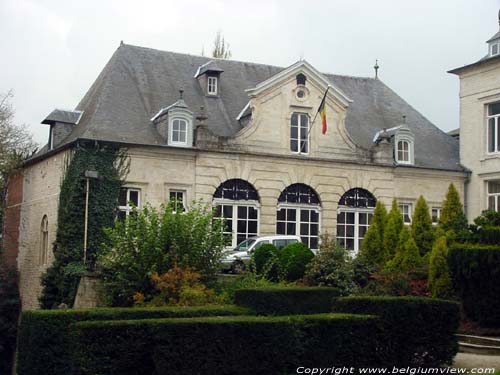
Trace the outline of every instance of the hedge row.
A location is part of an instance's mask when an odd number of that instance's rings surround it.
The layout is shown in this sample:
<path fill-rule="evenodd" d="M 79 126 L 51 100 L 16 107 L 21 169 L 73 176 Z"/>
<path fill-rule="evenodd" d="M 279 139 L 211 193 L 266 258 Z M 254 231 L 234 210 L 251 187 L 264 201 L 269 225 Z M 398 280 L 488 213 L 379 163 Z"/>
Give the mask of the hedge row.
<path fill-rule="evenodd" d="M 78 310 L 46 310 L 26 311 L 22 315 L 18 339 L 18 358 L 17 371 L 18 375 L 36 375 L 40 374 L 64 375 L 69 374 L 72 362 L 70 355 L 70 340 L 68 336 L 68 328 L 71 324 L 82 321 L 124 320 L 166 318 L 242 315 L 248 312 L 244 309 L 233 306 L 206 306 L 204 307 L 176 307 L 154 308 L 106 308 Z"/>
<path fill-rule="evenodd" d="M 399 367 L 412 366 L 423 366 L 438 367 L 444 364 L 450 364 L 458 349 L 458 345 L 455 335 L 459 322 L 459 305 L 451 301 L 414 297 L 344 297 L 334 301 L 333 308 L 334 312 L 361 314 L 371 314 L 379 316 L 382 322 L 382 335 L 384 344 L 380 349 L 379 355 L 382 361 Z"/>
<path fill-rule="evenodd" d="M 236 305 L 245 307 L 250 309 L 257 314 L 268 315 L 301 314 L 310 314 L 330 312 L 333 299 L 341 294 L 337 288 L 319 287 L 297 287 L 293 288 L 289 287 L 284 287 L 280 288 L 264 288 L 244 289 L 236 290 L 234 300 Z"/>
<path fill-rule="evenodd" d="M 448 258 L 449 266 L 455 287 L 461 298 L 464 310 L 468 317 L 486 327 L 500 327 L 500 243 L 496 245 L 464 244 L 455 244 L 451 246 Z"/>
<path fill-rule="evenodd" d="M 479 239 L 480 243 L 485 244 L 497 245 L 500 244 L 500 227 L 498 226 L 488 226 L 481 228 L 479 231 Z"/>
<path fill-rule="evenodd" d="M 378 318 L 362 315 L 323 314 L 319 315 L 273 316 L 253 316 L 210 318 L 167 319 L 123 321 L 82 322 L 71 326 L 75 345 L 75 364 L 72 375 L 132 375 L 159 374 L 196 375 L 200 374 L 241 375 L 295 374 L 297 367 L 366 366 L 381 366 L 377 353 L 379 328 L 377 324 Z"/>

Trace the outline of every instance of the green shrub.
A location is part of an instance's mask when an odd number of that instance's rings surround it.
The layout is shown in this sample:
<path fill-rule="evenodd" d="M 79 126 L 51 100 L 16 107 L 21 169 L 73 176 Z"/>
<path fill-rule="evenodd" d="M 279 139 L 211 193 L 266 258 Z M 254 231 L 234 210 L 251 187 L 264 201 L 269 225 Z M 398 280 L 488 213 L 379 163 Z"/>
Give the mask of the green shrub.
<path fill-rule="evenodd" d="M 244 309 L 233 306 L 206 306 L 202 307 L 174 307 L 152 308 L 115 308 L 72 310 L 46 310 L 26 311 L 22 314 L 18 340 L 18 356 L 17 371 L 18 375 L 35 375 L 39 374 L 66 375 L 71 373 L 72 360 L 70 356 L 70 339 L 68 333 L 68 325 L 81 321 L 123 320 L 181 317 L 240 315 L 248 312 Z"/>
<path fill-rule="evenodd" d="M 454 302 L 436 299 L 412 297 L 345 297 L 334 300 L 333 312 L 360 314 L 371 314 L 381 317 L 383 333 L 383 340 L 384 344 L 379 353 L 382 363 L 389 363 L 393 366 L 400 367 L 412 366 L 437 367 L 450 363 L 458 350 L 457 340 L 455 336 L 459 321 L 459 305 Z"/>
<path fill-rule="evenodd" d="M 236 291 L 234 299 L 236 305 L 248 308 L 258 314 L 270 315 L 303 314 L 321 313 L 331 311 L 331 306 L 332 300 L 340 295 L 340 290 L 336 288 L 320 287 L 276 287 L 272 288 L 265 288 L 243 289 Z"/>
<path fill-rule="evenodd" d="M 270 280 L 278 280 L 278 249 L 274 245 L 270 244 L 263 244 L 255 250 L 252 256 L 255 266 L 255 270 L 257 274 L 262 276 Z"/>
<path fill-rule="evenodd" d="M 384 232 L 387 220 L 387 212 L 383 202 L 378 201 L 376 205 L 370 225 L 366 234 L 362 242 L 361 250 L 361 254 L 373 264 L 378 266 L 382 265 L 387 261 L 388 255 L 385 251 L 384 244 Z"/>
<path fill-rule="evenodd" d="M 432 250 L 433 240 L 433 231 L 432 222 L 429 211 L 429 208 L 423 196 L 420 196 L 416 203 L 414 212 L 412 220 L 411 231 L 412 236 L 419 251 L 419 255 L 423 257 L 427 254 Z"/>
<path fill-rule="evenodd" d="M 462 302 L 465 313 L 469 318 L 478 322 L 485 327 L 500 327 L 500 245 L 492 245 L 470 244 L 451 244 L 448 259 L 450 271 L 453 281 L 454 286 Z"/>
<path fill-rule="evenodd" d="M 352 259 L 345 248 L 339 245 L 335 239 L 326 234 L 321 237 L 321 244 L 318 252 L 308 265 L 306 270 L 305 279 L 309 285 L 336 287 L 340 291 L 341 295 L 350 295 L 357 287 L 354 281 L 354 271 Z"/>
<path fill-rule="evenodd" d="M 404 226 L 400 233 L 400 239 L 396 253 L 393 259 L 386 263 L 385 269 L 389 271 L 400 272 L 405 272 L 412 271 L 418 268 L 422 265 L 422 260 L 419 254 L 418 248 L 413 238 L 410 233 L 408 227 Z"/>
<path fill-rule="evenodd" d="M 383 242 L 384 250 L 387 256 L 387 260 L 391 259 L 395 256 L 396 250 L 398 246 L 399 241 L 400 233 L 404 226 L 403 217 L 400 209 L 396 200 L 397 199 L 393 199 L 392 206 L 387 218 L 387 222 L 386 227 L 384 231 L 384 235 Z"/>
<path fill-rule="evenodd" d="M 460 240 L 467 236 L 468 228 L 467 220 L 463 211 L 463 207 L 458 192 L 453 184 L 450 185 L 443 203 L 438 226 L 442 230 L 453 240 Z"/>
<path fill-rule="evenodd" d="M 279 265 L 281 276 L 284 279 L 288 281 L 295 281 L 300 279 L 304 276 L 307 264 L 311 261 L 315 254 L 303 243 L 300 242 L 287 245 L 279 252 Z"/>
<path fill-rule="evenodd" d="M 10 374 L 16 345 L 17 327 L 17 322 L 20 309 L 20 304 L 16 273 L 0 270 L 0 374 Z"/>
<path fill-rule="evenodd" d="M 483 244 L 488 244 L 493 245 L 500 244 L 500 226 L 488 226 L 482 228 L 478 230 L 479 236 L 479 242 Z"/>
<path fill-rule="evenodd" d="M 431 252 L 430 261 L 428 283 L 428 287 L 432 297 L 448 299 L 453 298 L 454 295 L 452 282 L 446 257 L 448 252 L 447 241 L 445 235 L 436 240 Z"/>
<path fill-rule="evenodd" d="M 163 207 L 159 210 L 147 206 L 131 215 L 124 221 L 117 221 L 114 228 L 107 231 L 110 241 L 99 258 L 99 262 L 103 272 L 103 286 L 110 303 L 115 306 L 127 306 L 133 303 L 132 296 L 137 292 L 147 295 L 154 290 L 149 277 L 153 273 L 164 274 L 175 266 L 183 268 L 189 267 L 202 275 L 204 280 L 212 280 L 218 272 L 224 245 L 224 239 L 222 233 L 222 221 L 213 219 L 213 212 L 209 206 L 194 202 L 186 213 L 176 214 L 172 204 Z"/>
<path fill-rule="evenodd" d="M 102 322 L 82 322 L 72 326 L 75 346 L 75 363 L 73 375 L 116 375 L 149 374 L 204 375 L 208 374 L 231 375 L 251 375 L 286 374 L 295 373 L 298 366 L 312 367 L 351 366 L 374 366 L 380 363 L 377 357 L 378 335 L 377 317 L 326 314 L 322 315 L 271 317 L 248 317 L 200 318 Z M 121 352 L 127 355 L 116 355 Z"/>

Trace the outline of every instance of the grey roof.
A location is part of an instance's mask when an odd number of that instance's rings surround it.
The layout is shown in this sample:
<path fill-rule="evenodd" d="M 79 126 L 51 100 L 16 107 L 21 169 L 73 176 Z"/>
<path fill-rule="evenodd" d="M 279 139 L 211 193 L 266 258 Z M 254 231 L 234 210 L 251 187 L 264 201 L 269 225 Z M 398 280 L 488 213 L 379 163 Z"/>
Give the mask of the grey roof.
<path fill-rule="evenodd" d="M 487 44 L 489 42 L 500 38 L 500 29 L 494 36 L 487 40 Z"/>
<path fill-rule="evenodd" d="M 80 111 L 63 110 L 59 109 L 54 109 L 42 122 L 42 124 L 52 124 L 56 122 L 60 122 L 72 124 L 77 124 L 82 116 L 82 112 Z"/>
<path fill-rule="evenodd" d="M 205 73 L 210 72 L 222 73 L 224 70 L 219 67 L 215 61 L 211 60 L 209 61 L 198 68 L 196 74 L 195 73 L 195 78 Z"/>
<path fill-rule="evenodd" d="M 243 127 L 236 118 L 245 107 L 249 99 L 245 91 L 281 71 L 281 67 L 228 60 L 217 60 L 217 66 L 224 71 L 219 87 L 219 97 L 206 97 L 194 76 L 199 67 L 212 59 L 206 57 L 175 53 L 121 44 L 87 93 L 78 105 L 77 110 L 85 111 L 81 121 L 63 143 L 68 143 L 79 138 L 153 145 L 164 143 L 150 119 L 162 109 L 177 101 L 179 97 L 179 90 L 184 90 L 183 98 L 189 109 L 197 115 L 202 105 L 208 117 L 205 123 L 215 135 L 230 137 Z M 370 148 L 376 132 L 384 128 L 390 128 L 401 124 L 403 114 L 407 118 L 406 122 L 415 135 L 415 166 L 453 170 L 460 170 L 457 141 L 440 130 L 378 79 L 325 74 L 331 83 L 353 100 L 347 109 L 346 127 L 352 138 L 361 147 Z"/>
<path fill-rule="evenodd" d="M 447 134 L 453 137 L 459 137 L 460 133 L 460 128 L 458 128 L 447 132 Z"/>

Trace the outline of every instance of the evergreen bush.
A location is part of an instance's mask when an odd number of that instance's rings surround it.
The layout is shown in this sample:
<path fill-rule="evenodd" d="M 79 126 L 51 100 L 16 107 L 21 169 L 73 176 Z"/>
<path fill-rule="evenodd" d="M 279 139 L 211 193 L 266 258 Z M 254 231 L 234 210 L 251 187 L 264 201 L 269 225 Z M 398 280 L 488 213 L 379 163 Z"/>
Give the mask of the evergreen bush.
<path fill-rule="evenodd" d="M 279 251 L 274 245 L 270 244 L 263 244 L 256 249 L 252 255 L 253 260 L 255 265 L 255 270 L 257 274 L 267 279 L 272 280 L 277 280 L 279 276 L 278 263 L 278 255 Z"/>
<path fill-rule="evenodd" d="M 20 303 L 16 272 L 8 272 L 2 269 L 2 265 L 0 265 L 0 374 L 10 374 L 13 363 L 15 349 L 16 347 L 17 325 L 18 317 L 21 306 Z M 0 258 L 1 261 L 1 253 Z"/>
<path fill-rule="evenodd" d="M 385 253 L 387 254 L 387 260 L 391 260 L 395 256 L 397 247 L 398 247 L 400 234 L 404 226 L 402 214 L 400 209 L 397 203 L 396 199 L 393 199 L 392 206 L 387 218 L 387 224 L 384 233 L 383 244 Z"/>
<path fill-rule="evenodd" d="M 300 279 L 304 276 L 307 264 L 314 258 L 314 253 L 304 244 L 301 242 L 286 245 L 279 253 L 279 265 L 281 276 L 285 281 L 295 281 Z"/>
<path fill-rule="evenodd" d="M 468 234 L 468 227 L 467 220 L 463 211 L 463 207 L 458 192 L 453 184 L 450 184 L 445 199 L 443 203 L 438 225 L 440 229 L 444 231 L 451 240 L 463 240 L 467 238 Z"/>
<path fill-rule="evenodd" d="M 387 220 L 387 212 L 384 204 L 378 201 L 376 205 L 372 219 L 369 227 L 362 242 L 361 253 L 365 258 L 373 264 L 379 266 L 383 265 L 388 259 L 384 246 L 384 231 Z"/>
<path fill-rule="evenodd" d="M 424 257 L 432 250 L 433 240 L 433 233 L 432 220 L 430 216 L 429 209 L 428 205 L 423 196 L 420 196 L 416 204 L 412 220 L 411 231 L 412 236 L 419 251 L 420 256 Z"/>
<path fill-rule="evenodd" d="M 452 282 L 446 257 L 448 253 L 447 241 L 445 235 L 436 240 L 432 249 L 430 260 L 428 283 L 428 288 L 433 298 L 451 299 L 454 295 Z"/>

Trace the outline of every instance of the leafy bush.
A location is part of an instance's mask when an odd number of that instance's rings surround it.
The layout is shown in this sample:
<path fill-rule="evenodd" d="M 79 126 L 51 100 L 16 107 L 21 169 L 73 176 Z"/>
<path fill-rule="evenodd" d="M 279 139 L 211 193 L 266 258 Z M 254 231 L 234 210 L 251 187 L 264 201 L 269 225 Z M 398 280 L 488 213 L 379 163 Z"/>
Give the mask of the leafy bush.
<path fill-rule="evenodd" d="M 176 307 L 150 308 L 116 308 L 53 310 L 44 310 L 26 311 L 22 313 L 21 323 L 19 331 L 17 373 L 19 375 L 63 375 L 72 374 L 71 342 L 68 329 L 70 324 L 82 321 L 124 320 L 187 317 L 212 316 L 243 315 L 249 312 L 245 309 L 231 306 Z M 115 355 L 115 358 L 124 357 Z"/>
<path fill-rule="evenodd" d="M 284 279 L 288 281 L 295 281 L 300 279 L 304 276 L 307 264 L 314 258 L 314 254 L 304 243 L 299 242 L 285 246 L 279 253 L 279 265 L 281 276 Z"/>
<path fill-rule="evenodd" d="M 335 287 L 339 290 L 341 295 L 350 295 L 357 287 L 354 281 L 354 269 L 352 260 L 346 249 L 339 245 L 335 239 L 326 234 L 321 236 L 321 244 L 318 252 L 308 265 L 306 269 L 305 279 L 307 284 L 311 285 Z"/>
<path fill-rule="evenodd" d="M 272 317 L 248 317 L 200 318 L 102 322 L 82 322 L 73 326 L 76 360 L 73 373 L 77 375 L 112 374 L 161 374 L 194 375 L 203 374 L 240 375 L 294 374 L 298 366 L 317 367 L 343 366 L 350 367 L 379 365 L 377 356 L 377 318 L 365 316 L 324 314 L 320 315 Z M 117 356 L 116 353 L 128 353 L 124 356 Z M 366 335 L 372 340 L 365 340 Z"/>
<path fill-rule="evenodd" d="M 385 251 L 384 244 L 384 232 L 387 220 L 387 212 L 384 204 L 378 201 L 376 205 L 370 225 L 366 234 L 362 242 L 361 250 L 361 254 L 373 264 L 376 265 L 382 265 L 387 261 L 388 255 Z"/>
<path fill-rule="evenodd" d="M 236 277 L 232 276 L 231 277 L 236 279 L 236 281 L 229 283 L 224 283 L 225 285 L 220 286 L 216 289 L 219 294 L 219 298 L 226 303 L 234 303 L 234 296 L 237 290 L 243 289 L 264 288 L 287 287 L 287 284 L 284 282 L 273 282 L 265 278 L 259 276 L 254 273 L 248 272 Z"/>
<path fill-rule="evenodd" d="M 16 273 L 0 270 L 0 374 L 10 374 L 16 345 L 17 326 L 17 322 L 20 309 L 20 304 Z"/>
<path fill-rule="evenodd" d="M 426 269 L 408 272 L 382 270 L 371 275 L 371 278 L 367 285 L 362 289 L 358 291 L 357 295 L 376 296 L 415 296 L 426 297 L 430 296 L 427 287 L 427 274 Z"/>
<path fill-rule="evenodd" d="M 213 213 L 210 207 L 199 203 L 194 203 L 186 213 L 176 214 L 172 205 L 163 206 L 160 211 L 147 206 L 131 215 L 124 221 L 118 221 L 113 229 L 106 230 L 111 241 L 99 259 L 103 275 L 103 285 L 111 304 L 120 306 L 133 304 L 132 296 L 138 292 L 145 295 L 155 292 L 149 278 L 153 273 L 164 274 L 175 266 L 183 268 L 188 267 L 201 274 L 203 280 L 213 280 L 219 268 L 224 246 L 224 239 L 222 233 L 222 221 L 213 219 Z"/>
<path fill-rule="evenodd" d="M 415 366 L 430 367 L 439 367 L 446 364 L 450 364 L 458 349 L 457 339 L 455 335 L 459 321 L 459 305 L 454 302 L 436 299 L 412 297 L 344 297 L 335 300 L 333 306 L 333 312 L 361 314 L 373 314 L 381 317 L 383 331 L 382 335 L 384 344 L 379 353 L 382 362 L 397 367 Z"/>
<path fill-rule="evenodd" d="M 372 278 L 373 273 L 377 271 L 377 267 L 370 262 L 363 255 L 359 254 L 352 260 L 353 272 L 353 280 L 358 288 L 363 288 L 369 283 Z"/>
<path fill-rule="evenodd" d="M 436 240 L 431 252 L 428 283 L 428 287 L 432 297 L 437 298 L 451 299 L 454 295 L 452 281 L 450 275 L 446 257 L 448 252 L 447 241 L 445 235 Z"/>
<path fill-rule="evenodd" d="M 432 250 L 433 240 L 433 231 L 432 222 L 429 211 L 429 208 L 423 196 L 420 196 L 416 204 L 415 209 L 412 220 L 411 231 L 412 236 L 419 251 L 419 255 L 423 257 L 427 254 Z"/>
<path fill-rule="evenodd" d="M 263 244 L 255 250 L 252 256 L 255 266 L 255 270 L 257 274 L 262 276 L 267 279 L 272 280 L 277 280 L 279 272 L 278 267 L 278 249 L 274 245 L 270 244 Z"/>
<path fill-rule="evenodd" d="M 329 312 L 331 309 L 332 300 L 340 295 L 340 290 L 336 288 L 320 287 L 274 287 L 268 288 L 240 289 L 236 291 L 234 300 L 236 305 L 248 308 L 258 314 L 270 315 L 277 314 L 305 314 Z"/>
<path fill-rule="evenodd" d="M 485 327 L 500 327 L 500 245 L 492 245 L 470 244 L 451 244 L 448 258 L 450 271 L 453 281 L 454 286 L 462 302 L 465 313 L 471 319 L 478 322 Z"/>

